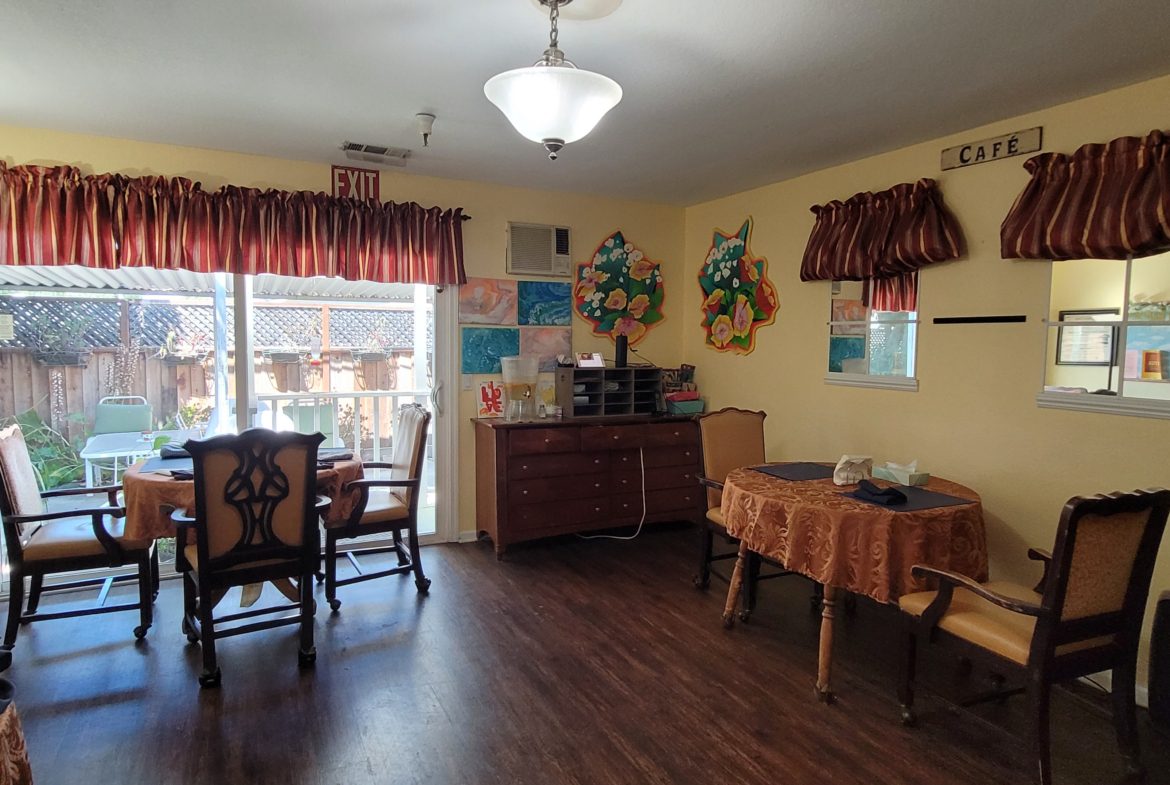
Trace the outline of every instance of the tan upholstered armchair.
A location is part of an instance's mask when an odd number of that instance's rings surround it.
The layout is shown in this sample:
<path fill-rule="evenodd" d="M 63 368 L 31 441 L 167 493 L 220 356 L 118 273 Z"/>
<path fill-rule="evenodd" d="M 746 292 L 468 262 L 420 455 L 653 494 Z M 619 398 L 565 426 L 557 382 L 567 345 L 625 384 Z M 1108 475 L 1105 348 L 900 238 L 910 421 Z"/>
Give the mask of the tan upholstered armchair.
<path fill-rule="evenodd" d="M 989 662 L 994 669 L 1014 671 L 1023 676 L 1026 687 L 980 698 L 1025 691 L 1035 714 L 1032 747 L 1037 759 L 1037 781 L 1045 785 L 1051 782 L 1049 731 L 1049 696 L 1051 684 L 1111 669 L 1114 717 L 1120 748 L 1132 773 L 1140 770 L 1135 707 L 1135 686 L 1138 643 L 1156 555 L 1170 509 L 1170 491 L 1158 490 L 1073 498 L 1064 506 L 1052 555 L 1032 549 L 1028 556 L 1045 564 L 1044 576 L 1035 588 L 1000 582 L 980 584 L 960 575 L 923 566 L 912 567 L 916 577 L 932 576 L 939 581 L 939 590 L 902 596 L 899 602 L 907 623 L 904 653 L 904 675 L 899 694 L 905 724 L 914 724 L 913 704 L 917 641 L 941 639 L 955 645 L 968 657 Z"/>
<path fill-rule="evenodd" d="M 423 573 L 418 542 L 418 506 L 430 413 L 417 403 L 399 407 L 394 427 L 392 462 L 364 462 L 363 470 L 388 470 L 388 477 L 363 479 L 351 482 L 348 487 L 360 491 L 360 498 L 348 520 L 335 523 L 327 522 L 325 562 L 326 576 L 326 598 L 335 612 L 341 605 L 336 593 L 337 587 L 387 576 L 413 573 L 417 592 L 426 594 L 432 582 Z M 357 574 L 339 581 L 336 574 L 337 541 L 379 533 L 392 533 L 394 544 L 352 550 L 345 553 Z M 356 560 L 359 554 L 396 553 L 398 566 L 377 572 L 362 573 Z"/>
<path fill-rule="evenodd" d="M 316 495 L 317 451 L 324 436 L 253 428 L 239 434 L 189 441 L 184 445 L 193 458 L 195 493 L 194 516 L 176 510 L 173 516 L 178 529 L 175 567 L 184 575 L 184 605 L 183 630 L 189 641 L 201 643 L 203 667 L 199 680 L 203 687 L 219 686 L 221 675 L 216 656 L 216 641 L 227 636 L 292 624 L 300 625 L 299 664 L 307 668 L 315 662 L 313 578 L 320 563 L 319 518 L 329 505 L 329 500 Z M 214 616 L 214 607 L 230 588 L 271 581 L 292 601 L 288 604 Z M 277 618 L 226 628 L 216 626 L 275 612 L 283 615 Z"/>
<path fill-rule="evenodd" d="M 9 652 L 14 646 L 20 624 L 98 613 L 139 610 L 140 623 L 134 630 L 135 638 L 143 639 L 152 623 L 152 604 L 158 589 L 158 561 L 154 542 L 129 542 L 123 536 L 126 509 L 118 506 L 118 486 L 40 491 L 34 467 L 19 425 L 0 430 L 0 507 L 11 574 L 8 616 L 3 645 Z M 83 579 L 59 585 L 61 589 L 103 585 L 97 607 L 43 613 L 37 612 L 45 576 L 76 571 L 118 567 L 136 563 L 137 574 Z M 97 501 L 82 509 L 48 512 L 44 503 L 48 498 L 93 494 L 105 496 L 105 505 Z M 109 605 L 103 604 L 112 583 L 137 580 L 139 592 L 138 602 Z M 31 581 L 25 607 L 25 578 Z"/>
<path fill-rule="evenodd" d="M 723 484 L 728 474 L 734 469 L 766 463 L 763 425 L 767 414 L 762 411 L 750 411 L 729 407 L 698 417 L 703 461 L 703 474 L 698 481 L 707 488 L 707 514 L 700 532 L 700 559 L 699 574 L 693 579 L 697 588 L 707 589 L 712 575 L 729 582 L 730 577 L 711 568 L 715 562 L 737 558 L 737 549 L 719 553 L 714 552 L 714 539 L 716 535 L 728 543 L 737 544 L 738 540 L 727 535 L 721 512 L 721 500 Z M 785 570 L 761 576 L 762 557 L 752 551 L 747 558 L 740 621 L 747 621 L 755 607 L 759 580 L 793 574 Z M 734 620 L 729 617 L 724 622 L 729 624 Z"/>

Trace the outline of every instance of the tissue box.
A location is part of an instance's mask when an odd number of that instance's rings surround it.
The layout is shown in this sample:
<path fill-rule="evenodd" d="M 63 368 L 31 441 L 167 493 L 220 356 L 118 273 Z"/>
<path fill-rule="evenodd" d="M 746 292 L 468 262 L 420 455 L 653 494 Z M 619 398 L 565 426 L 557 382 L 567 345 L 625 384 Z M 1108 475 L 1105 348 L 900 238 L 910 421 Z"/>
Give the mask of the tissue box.
<path fill-rule="evenodd" d="M 704 412 L 706 402 L 700 399 L 698 400 L 689 400 L 681 401 L 667 400 L 667 406 L 669 414 L 700 414 Z"/>
<path fill-rule="evenodd" d="M 872 475 L 877 478 L 905 485 L 913 486 L 924 485 L 930 480 L 930 473 L 920 472 L 910 472 L 906 470 L 893 470 L 886 467 L 874 467 L 872 471 Z"/>

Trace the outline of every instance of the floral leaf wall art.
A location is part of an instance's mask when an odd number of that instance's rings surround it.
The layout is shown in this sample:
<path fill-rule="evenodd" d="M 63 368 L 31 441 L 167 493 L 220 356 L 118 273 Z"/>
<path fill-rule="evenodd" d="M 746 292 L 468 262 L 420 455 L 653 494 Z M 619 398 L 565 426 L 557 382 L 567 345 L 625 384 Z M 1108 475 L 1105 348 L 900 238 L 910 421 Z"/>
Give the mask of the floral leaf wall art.
<path fill-rule="evenodd" d="M 574 308 L 577 314 L 590 323 L 594 334 L 608 336 L 614 341 L 618 335 L 626 335 L 630 346 L 636 346 L 652 327 L 663 320 L 664 286 L 660 263 L 647 258 L 644 253 L 625 239 L 621 231 L 616 231 L 597 247 L 591 261 L 577 265 L 573 294 Z"/>
<path fill-rule="evenodd" d="M 706 345 L 719 351 L 747 354 L 754 350 L 756 330 L 774 322 L 778 304 L 775 287 L 767 277 L 767 259 L 754 257 L 749 246 L 752 221 L 749 217 L 735 234 L 727 234 L 716 228 L 709 252 L 697 276 L 703 293 L 703 328 L 706 334 Z"/>

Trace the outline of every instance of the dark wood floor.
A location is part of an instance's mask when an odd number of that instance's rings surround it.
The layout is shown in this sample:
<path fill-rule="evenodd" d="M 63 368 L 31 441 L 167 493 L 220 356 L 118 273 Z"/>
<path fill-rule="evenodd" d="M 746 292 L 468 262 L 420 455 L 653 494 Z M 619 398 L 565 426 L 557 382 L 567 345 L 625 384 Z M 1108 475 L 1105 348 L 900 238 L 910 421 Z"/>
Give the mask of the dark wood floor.
<path fill-rule="evenodd" d="M 133 644 L 131 614 L 50 622 L 23 628 L 9 677 L 15 684 L 37 783 L 428 783 L 615 783 L 956 783 L 1029 783 L 1030 760 L 1003 729 L 1023 727 L 1015 701 L 985 709 L 982 719 L 926 698 L 917 730 L 902 729 L 893 697 L 893 613 L 864 600 L 838 630 L 837 706 L 825 707 L 813 695 L 818 619 L 808 611 L 809 584 L 798 578 L 766 582 L 753 623 L 726 633 L 719 625 L 722 585 L 702 594 L 690 585 L 695 536 L 689 528 L 649 531 L 633 542 L 567 539 L 517 548 L 500 564 L 487 544 L 438 546 L 423 551 L 434 584 L 430 596 L 418 601 L 411 580 L 394 578 L 343 589 L 341 613 L 330 615 L 323 601 L 317 619 L 316 671 L 298 672 L 294 627 L 229 639 L 220 644 L 223 688 L 204 692 L 197 687 L 198 651 L 179 632 L 180 589 L 168 582 L 158 600 L 156 623 L 144 645 Z M 1058 693 L 1056 700 L 1055 766 L 1058 783 L 1094 785 L 1122 782 L 1122 767 L 1102 701 Z M 1170 782 L 1170 743 L 1152 733 L 1143 714 L 1142 730 L 1151 783 Z M 944 682 L 954 670 L 935 662 L 931 670 Z"/>

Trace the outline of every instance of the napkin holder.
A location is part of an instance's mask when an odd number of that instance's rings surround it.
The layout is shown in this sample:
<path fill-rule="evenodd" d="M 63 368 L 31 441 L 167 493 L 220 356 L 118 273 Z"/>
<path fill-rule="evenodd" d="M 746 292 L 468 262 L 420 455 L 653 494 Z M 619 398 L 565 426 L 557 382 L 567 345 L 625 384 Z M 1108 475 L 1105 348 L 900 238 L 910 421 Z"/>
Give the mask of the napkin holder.
<path fill-rule="evenodd" d="M 908 486 L 919 486 L 927 484 L 930 478 L 930 473 L 913 471 L 904 468 L 874 467 L 872 471 L 873 477 Z"/>
<path fill-rule="evenodd" d="M 840 486 L 856 484 L 861 480 L 870 478 L 872 467 L 872 456 L 843 455 L 834 469 L 833 478 L 833 483 Z"/>

